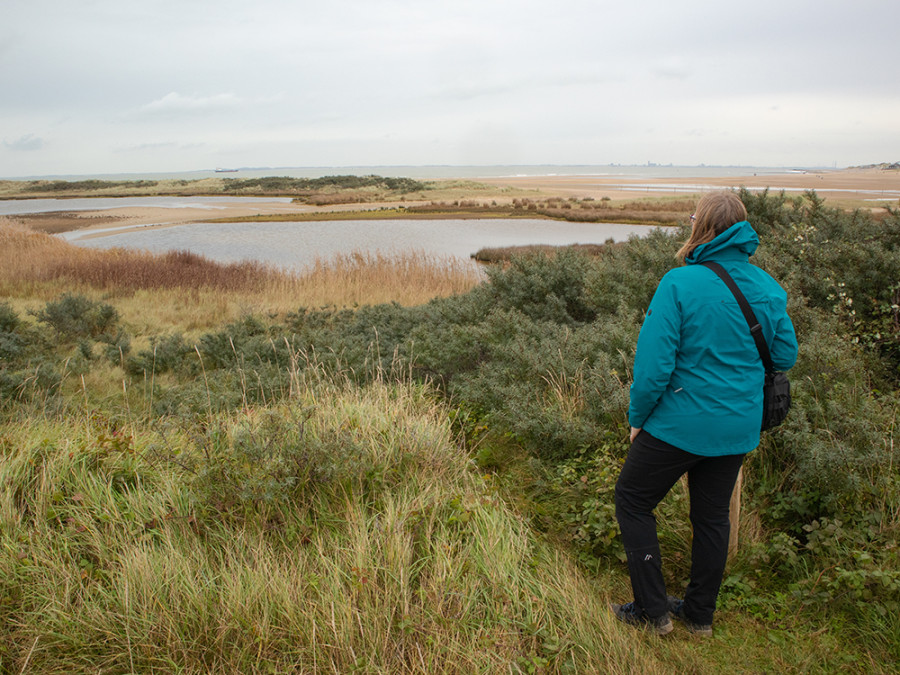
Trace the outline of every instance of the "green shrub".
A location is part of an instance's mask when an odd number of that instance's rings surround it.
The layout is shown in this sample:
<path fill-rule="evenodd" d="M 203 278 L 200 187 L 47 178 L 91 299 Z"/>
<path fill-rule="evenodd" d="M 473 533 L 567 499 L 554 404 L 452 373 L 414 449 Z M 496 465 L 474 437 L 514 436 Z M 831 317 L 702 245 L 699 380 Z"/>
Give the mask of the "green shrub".
<path fill-rule="evenodd" d="M 81 295 L 66 293 L 56 300 L 47 303 L 43 309 L 33 314 L 40 321 L 46 323 L 56 330 L 58 336 L 64 340 L 73 340 L 86 337 L 95 338 L 103 336 L 110 336 L 119 319 L 118 312 L 111 305 L 95 302 Z"/>
<path fill-rule="evenodd" d="M 25 348 L 25 340 L 20 331 L 21 321 L 18 316 L 8 303 L 0 303 L 0 369 L 6 369 L 10 363 L 17 361 L 21 356 Z"/>
<path fill-rule="evenodd" d="M 2 302 L 0 305 L 0 333 L 12 333 L 21 325 L 21 321 L 18 316 L 12 308 L 7 302 Z"/>
<path fill-rule="evenodd" d="M 199 366 L 196 352 L 193 346 L 187 344 L 181 334 L 174 334 L 167 336 L 151 338 L 151 348 L 140 352 L 127 360 L 125 367 L 127 372 L 132 375 L 146 375 L 161 374 L 172 371 L 179 371 L 185 375 L 196 375 L 199 370 Z"/>
<path fill-rule="evenodd" d="M 254 367 L 259 364 L 271 364 L 286 368 L 288 364 L 286 348 L 283 338 L 283 330 L 278 326 L 267 326 L 260 318 L 247 316 L 227 326 L 221 331 L 204 335 L 200 338 L 197 348 L 203 360 L 203 367 L 207 369 Z"/>
<path fill-rule="evenodd" d="M 488 267 L 489 295 L 495 307 L 514 309 L 534 320 L 569 325 L 590 322 L 596 317 L 596 312 L 585 300 L 585 276 L 591 265 L 591 258 L 579 252 L 562 248 L 558 253 L 549 255 L 543 252 L 514 256 L 505 268 Z"/>
<path fill-rule="evenodd" d="M 900 214 L 891 210 L 885 218 L 877 219 L 868 211 L 847 212 L 826 207 L 818 196 L 811 192 L 788 203 L 783 195 L 777 198 L 741 192 L 752 220 L 763 242 L 755 261 L 769 271 L 795 294 L 802 296 L 811 307 L 824 309 L 840 316 L 850 336 L 892 359 L 894 380 L 900 380 L 900 294 L 897 289 L 900 278 Z"/>
<path fill-rule="evenodd" d="M 603 448 L 584 456 L 563 461 L 556 466 L 549 488 L 564 504 L 562 519 L 581 559 L 604 558 L 622 553 L 618 524 L 615 517 L 614 490 L 623 461 L 621 449 L 614 451 L 610 448 Z"/>
<path fill-rule="evenodd" d="M 336 430 L 324 434 L 307 433 L 304 419 L 292 419 L 268 410 L 257 419 L 247 419 L 235 425 L 217 425 L 205 432 L 200 451 L 193 456 L 193 474 L 190 484 L 198 502 L 211 513 L 239 516 L 308 504 L 316 497 L 327 482 L 365 473 L 365 468 L 358 468 L 362 454 L 352 436 Z"/>
<path fill-rule="evenodd" d="M 34 181 L 30 183 L 30 190 L 37 192 L 49 192 L 90 191 L 124 187 L 132 188 L 147 187 L 155 187 L 159 182 L 150 180 L 128 181 L 106 181 L 94 179 L 74 181 L 68 181 L 60 180 L 48 182 L 42 181 Z"/>
<path fill-rule="evenodd" d="M 642 312 L 646 310 L 662 276 L 676 265 L 675 253 L 686 238 L 688 233 L 680 229 L 660 229 L 651 230 L 645 237 L 632 237 L 625 243 L 609 245 L 598 263 L 591 266 L 585 278 L 585 290 L 586 300 L 598 315 L 605 318 L 618 312 L 622 306 Z"/>
<path fill-rule="evenodd" d="M 288 194 L 294 193 L 299 194 L 317 190 L 332 190 L 339 189 L 348 190 L 366 188 L 380 188 L 393 191 L 406 192 L 429 190 L 428 184 L 408 178 L 398 177 L 341 175 L 312 178 L 270 177 L 250 179 L 225 179 L 224 190 L 228 192 L 270 192 Z"/>
<path fill-rule="evenodd" d="M 31 326 L 22 321 L 8 303 L 0 303 L 0 408 L 12 407 L 17 402 L 25 402 L 55 396 L 62 380 L 61 366 L 53 354 L 53 345 L 37 327 Z"/>

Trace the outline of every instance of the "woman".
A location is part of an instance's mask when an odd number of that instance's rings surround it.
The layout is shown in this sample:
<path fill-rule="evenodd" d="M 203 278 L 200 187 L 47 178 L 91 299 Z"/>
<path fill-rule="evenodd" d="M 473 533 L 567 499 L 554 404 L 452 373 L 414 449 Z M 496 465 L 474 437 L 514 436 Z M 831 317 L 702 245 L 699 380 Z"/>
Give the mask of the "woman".
<path fill-rule="evenodd" d="M 726 561 L 730 527 L 729 502 L 744 455 L 760 444 L 764 368 L 746 321 L 731 291 L 712 270 L 699 263 L 715 260 L 725 268 L 749 302 L 760 323 L 776 369 L 788 370 L 798 357 L 794 327 L 786 311 L 786 292 L 765 272 L 748 261 L 760 243 L 741 200 L 732 191 L 706 194 L 697 205 L 691 236 L 676 255 L 687 264 L 669 271 L 662 279 L 649 306 L 638 339 L 629 411 L 632 444 L 615 489 L 616 513 L 629 566 L 634 602 L 611 606 L 617 617 L 629 624 L 645 626 L 663 635 L 673 630 L 670 613 L 695 634 L 711 635 L 713 615 Z M 653 510 L 684 472 L 688 477 L 693 538 L 690 580 L 682 601 L 666 595 Z"/>

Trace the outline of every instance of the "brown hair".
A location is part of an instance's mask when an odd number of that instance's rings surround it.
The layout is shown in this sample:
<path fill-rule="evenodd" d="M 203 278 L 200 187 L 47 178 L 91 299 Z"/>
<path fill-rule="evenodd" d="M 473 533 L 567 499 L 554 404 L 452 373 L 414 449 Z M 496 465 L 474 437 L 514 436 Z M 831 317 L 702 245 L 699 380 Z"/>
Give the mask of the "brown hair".
<path fill-rule="evenodd" d="M 733 225 L 747 219 L 747 211 L 739 197 L 733 191 L 717 191 L 703 195 L 696 208 L 691 236 L 677 252 L 676 257 L 683 259 L 687 257 L 699 246 L 710 241 Z"/>

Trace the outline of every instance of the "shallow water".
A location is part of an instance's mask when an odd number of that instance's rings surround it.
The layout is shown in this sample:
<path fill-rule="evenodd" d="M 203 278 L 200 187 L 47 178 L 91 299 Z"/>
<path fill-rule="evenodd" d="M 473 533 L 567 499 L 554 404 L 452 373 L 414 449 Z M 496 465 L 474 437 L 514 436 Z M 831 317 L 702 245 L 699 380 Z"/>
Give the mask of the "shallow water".
<path fill-rule="evenodd" d="M 463 220 L 370 220 L 246 223 L 196 223 L 163 228 L 149 228 L 86 239 L 97 231 L 74 231 L 59 235 L 77 245 L 96 248 L 124 247 L 159 252 L 178 250 L 190 251 L 220 262 L 258 261 L 288 269 L 304 269 L 318 258 L 329 259 L 335 255 L 355 252 L 388 254 L 414 250 L 430 255 L 468 259 L 481 248 L 538 244 L 561 245 L 580 243 L 603 243 L 608 240 L 622 241 L 631 236 L 644 236 L 652 229 L 648 226 L 567 222 L 539 219 L 467 219 Z"/>

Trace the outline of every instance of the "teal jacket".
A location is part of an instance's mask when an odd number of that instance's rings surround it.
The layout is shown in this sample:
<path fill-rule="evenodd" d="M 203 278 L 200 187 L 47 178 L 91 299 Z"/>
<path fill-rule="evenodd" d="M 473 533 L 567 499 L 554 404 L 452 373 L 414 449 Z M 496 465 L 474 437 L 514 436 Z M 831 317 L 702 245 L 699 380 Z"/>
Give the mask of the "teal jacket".
<path fill-rule="evenodd" d="M 732 293 L 713 271 L 698 263 L 712 260 L 720 263 L 734 280 L 751 305 L 761 325 L 776 369 L 787 370 L 796 362 L 798 347 L 794 329 L 786 310 L 787 294 L 771 276 L 748 260 L 760 243 L 757 235 L 748 221 L 741 221 L 692 252 L 684 266 L 672 269 L 662 278 L 647 311 L 638 339 L 630 397 L 629 424 L 687 452 L 707 456 L 748 453 L 760 443 L 764 368 L 745 319 Z"/>

